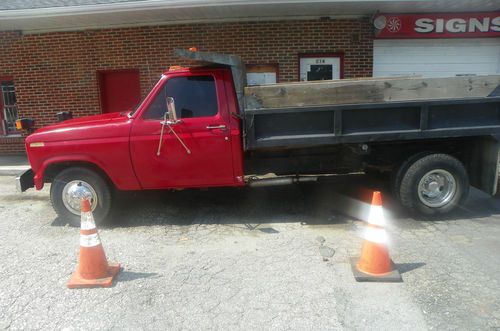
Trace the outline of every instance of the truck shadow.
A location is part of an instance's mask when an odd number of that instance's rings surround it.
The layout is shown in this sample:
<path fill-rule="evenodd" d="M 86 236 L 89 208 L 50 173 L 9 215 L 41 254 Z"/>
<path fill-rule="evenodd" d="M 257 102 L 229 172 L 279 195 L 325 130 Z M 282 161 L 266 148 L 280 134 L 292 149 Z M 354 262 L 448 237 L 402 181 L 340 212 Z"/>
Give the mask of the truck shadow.
<path fill-rule="evenodd" d="M 137 192 L 120 192 L 116 207 L 111 220 L 103 226 L 116 226 L 127 227 L 132 226 L 169 224 L 174 225 L 207 224 L 241 224 L 251 230 L 256 229 L 259 224 L 298 222 L 312 224 L 346 223 L 349 218 L 335 212 L 332 206 L 325 205 L 310 192 L 316 190 L 308 185 L 295 185 L 286 187 L 251 188 L 219 188 L 204 190 L 189 190 L 174 192 L 159 191 Z"/>
<path fill-rule="evenodd" d="M 218 188 L 203 190 L 119 192 L 113 215 L 103 226 L 108 227 L 131 227 L 147 225 L 233 224 L 243 225 L 251 230 L 262 224 L 297 222 L 310 225 L 335 224 L 344 224 L 356 219 L 365 219 L 370 205 L 359 201 L 353 192 L 378 190 L 382 191 L 386 213 L 391 219 L 407 226 L 419 226 L 417 221 L 450 221 L 486 217 L 500 213 L 500 201 L 472 188 L 470 197 L 464 205 L 448 215 L 437 218 L 433 218 L 411 215 L 390 196 L 387 183 L 358 175 L 324 179 L 317 183 L 275 187 L 259 188 Z"/>

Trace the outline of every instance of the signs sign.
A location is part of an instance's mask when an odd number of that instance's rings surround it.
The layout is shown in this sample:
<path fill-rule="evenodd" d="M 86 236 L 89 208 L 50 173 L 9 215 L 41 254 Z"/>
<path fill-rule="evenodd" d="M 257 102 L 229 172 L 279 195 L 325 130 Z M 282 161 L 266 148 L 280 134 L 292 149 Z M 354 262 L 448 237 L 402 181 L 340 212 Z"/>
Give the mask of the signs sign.
<path fill-rule="evenodd" d="M 376 38 L 381 39 L 401 39 L 424 38 L 463 38 L 474 37 L 478 38 L 489 37 L 500 37 L 500 12 L 482 12 L 478 13 L 460 13 L 428 14 L 379 14 L 374 18 L 375 34 Z"/>

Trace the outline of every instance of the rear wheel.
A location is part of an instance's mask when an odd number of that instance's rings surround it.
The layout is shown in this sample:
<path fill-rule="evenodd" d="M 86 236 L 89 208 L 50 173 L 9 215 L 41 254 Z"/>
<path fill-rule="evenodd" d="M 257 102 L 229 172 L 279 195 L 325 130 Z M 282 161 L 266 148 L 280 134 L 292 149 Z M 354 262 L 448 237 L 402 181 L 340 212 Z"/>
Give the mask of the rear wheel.
<path fill-rule="evenodd" d="M 425 152 L 421 152 L 414 155 L 408 158 L 399 164 L 400 165 L 393 170 L 396 170 L 392 172 L 390 180 L 391 190 L 394 196 L 398 199 L 400 199 L 399 192 L 402 179 L 405 174 L 410 166 L 416 161 L 421 158 L 432 153 L 427 151 Z"/>
<path fill-rule="evenodd" d="M 403 206 L 413 211 L 427 215 L 441 215 L 451 211 L 460 204 L 464 202 L 467 197 L 469 190 L 469 182 L 466 170 L 462 163 L 458 159 L 446 154 L 429 154 L 413 160 L 402 172 L 400 182 L 397 189 L 398 197 Z"/>
<path fill-rule="evenodd" d="M 95 221 L 99 223 L 107 217 L 111 209 L 112 201 L 112 195 L 111 188 L 107 181 L 94 171 L 83 167 L 71 167 L 60 172 L 54 179 L 51 186 L 50 194 L 52 204 L 56 212 L 61 219 L 68 222 L 69 225 L 77 227 L 80 225 L 80 206 L 82 198 L 89 198 Z"/>

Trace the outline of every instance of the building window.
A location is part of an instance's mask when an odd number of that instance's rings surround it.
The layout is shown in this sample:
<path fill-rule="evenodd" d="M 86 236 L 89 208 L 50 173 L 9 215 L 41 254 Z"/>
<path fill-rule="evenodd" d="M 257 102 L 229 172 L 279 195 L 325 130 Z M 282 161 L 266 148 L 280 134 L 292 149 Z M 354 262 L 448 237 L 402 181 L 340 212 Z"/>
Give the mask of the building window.
<path fill-rule="evenodd" d="M 19 132 L 16 131 L 15 122 L 18 118 L 18 114 L 16 97 L 14 84 L 12 80 L 3 80 L 3 78 L 0 82 L 0 109 L 2 110 L 0 114 L 1 123 L 0 132 L 1 134 L 6 135 L 16 134 Z"/>
<path fill-rule="evenodd" d="M 248 86 L 257 85 L 266 85 L 273 84 L 277 83 L 278 79 L 278 64 L 250 64 L 246 66 L 247 84 Z"/>
<path fill-rule="evenodd" d="M 302 81 L 328 80 L 339 79 L 343 78 L 343 58 L 342 54 L 301 54 L 299 57 L 299 80 Z"/>

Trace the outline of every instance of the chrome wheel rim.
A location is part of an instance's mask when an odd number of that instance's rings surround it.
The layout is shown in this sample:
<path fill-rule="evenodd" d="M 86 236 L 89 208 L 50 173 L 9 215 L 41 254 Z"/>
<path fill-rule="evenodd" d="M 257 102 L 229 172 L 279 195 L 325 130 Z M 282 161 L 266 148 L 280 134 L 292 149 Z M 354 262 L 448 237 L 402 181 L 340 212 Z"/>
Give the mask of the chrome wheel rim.
<path fill-rule="evenodd" d="M 76 215 L 80 215 L 81 204 L 81 200 L 85 198 L 89 199 L 91 203 L 91 208 L 93 212 L 97 205 L 97 195 L 95 191 L 91 185 L 84 181 L 80 180 L 75 180 L 67 183 L 64 187 L 62 191 L 62 200 L 65 207 L 72 213 Z"/>
<path fill-rule="evenodd" d="M 435 208 L 444 206 L 452 200 L 457 191 L 457 185 L 455 177 L 449 172 L 443 169 L 437 169 L 427 172 L 421 179 L 418 186 L 418 195 L 421 202 L 426 206 Z"/>

